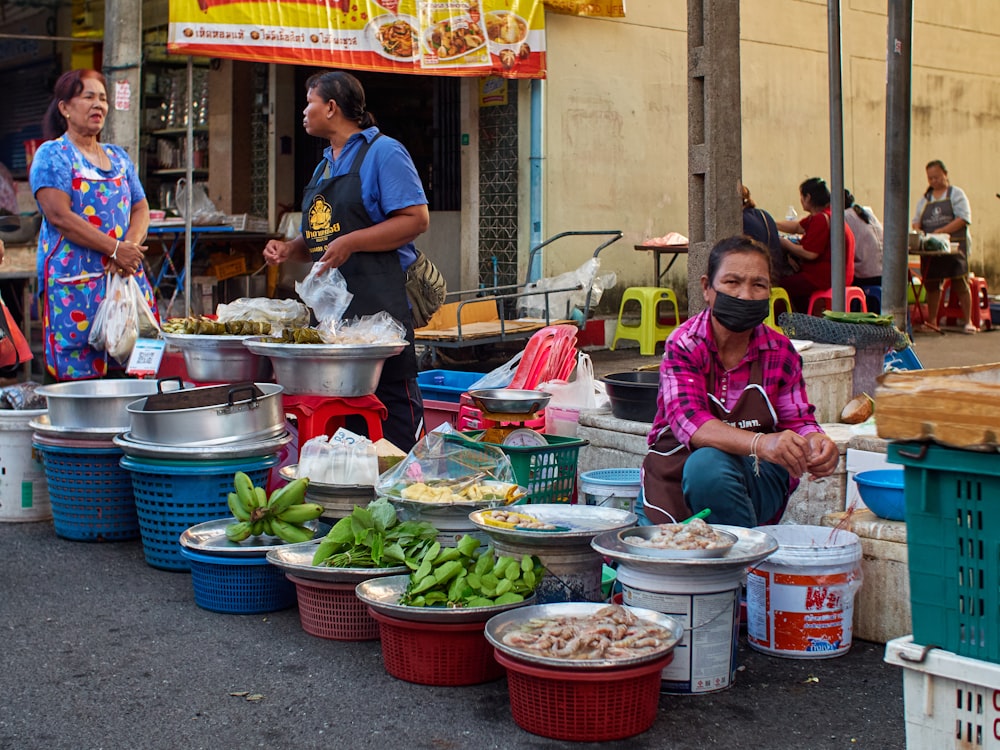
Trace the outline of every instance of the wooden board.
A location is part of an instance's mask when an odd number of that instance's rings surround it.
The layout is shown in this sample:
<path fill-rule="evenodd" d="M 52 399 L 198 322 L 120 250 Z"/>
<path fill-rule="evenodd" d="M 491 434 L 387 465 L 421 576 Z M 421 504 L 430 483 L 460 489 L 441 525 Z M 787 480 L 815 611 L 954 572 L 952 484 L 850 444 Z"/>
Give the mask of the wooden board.
<path fill-rule="evenodd" d="M 885 373 L 879 377 L 875 395 L 875 417 L 879 438 L 899 440 L 932 440 L 951 447 L 970 449 L 1000 446 L 1000 363 L 982 365 Z"/>

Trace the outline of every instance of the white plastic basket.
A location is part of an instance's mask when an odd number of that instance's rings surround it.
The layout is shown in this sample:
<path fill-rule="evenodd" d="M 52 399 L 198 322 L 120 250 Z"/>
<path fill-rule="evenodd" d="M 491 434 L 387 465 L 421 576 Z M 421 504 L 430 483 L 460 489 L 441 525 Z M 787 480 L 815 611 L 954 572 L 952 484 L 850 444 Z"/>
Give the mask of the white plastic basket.
<path fill-rule="evenodd" d="M 913 643 L 912 636 L 905 636 L 886 643 L 885 662 L 903 667 L 903 678 L 907 750 L 1000 750 L 1000 665 L 961 656 L 939 649 L 929 649 L 924 656 L 924 647 Z"/>

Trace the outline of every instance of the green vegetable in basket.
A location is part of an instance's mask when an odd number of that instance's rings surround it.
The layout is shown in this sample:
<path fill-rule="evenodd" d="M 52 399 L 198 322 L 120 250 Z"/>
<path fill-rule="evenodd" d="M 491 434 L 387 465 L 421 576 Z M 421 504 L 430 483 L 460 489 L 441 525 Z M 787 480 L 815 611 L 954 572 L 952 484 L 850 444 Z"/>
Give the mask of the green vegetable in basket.
<path fill-rule="evenodd" d="M 409 606 L 481 607 L 516 603 L 533 594 L 544 573 L 544 569 L 537 557 L 524 555 L 520 560 L 507 556 L 495 556 L 492 547 L 480 552 L 480 541 L 475 537 L 467 535 L 460 538 L 455 547 L 432 546 L 428 548 L 410 578 L 408 586 L 400 600 L 401 604 Z"/>
<path fill-rule="evenodd" d="M 350 515 L 341 519 L 335 524 L 317 547 L 312 560 L 314 566 L 345 568 L 379 568 L 405 565 L 414 571 L 418 568 L 419 562 L 432 547 L 436 542 L 437 531 L 430 523 L 409 521 L 400 522 L 395 509 L 389 501 L 381 498 L 370 503 L 364 508 L 356 506 Z"/>

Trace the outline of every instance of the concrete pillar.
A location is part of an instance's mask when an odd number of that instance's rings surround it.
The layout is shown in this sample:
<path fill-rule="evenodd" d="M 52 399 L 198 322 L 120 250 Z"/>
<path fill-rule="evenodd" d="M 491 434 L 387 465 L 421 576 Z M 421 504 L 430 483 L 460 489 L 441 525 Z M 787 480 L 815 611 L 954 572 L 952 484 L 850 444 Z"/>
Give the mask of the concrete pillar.
<path fill-rule="evenodd" d="M 129 0 L 107 0 L 105 7 L 103 62 L 103 72 L 107 81 L 110 107 L 109 116 L 101 137 L 103 141 L 121 146 L 128 152 L 134 163 L 139 164 L 139 135 L 141 112 L 142 5 Z"/>
<path fill-rule="evenodd" d="M 742 212 L 737 190 L 741 175 L 740 28 L 740 0 L 688 0 L 688 127 L 689 207 L 688 306 L 690 315 L 704 308 L 699 277 L 705 273 L 709 250 L 718 240 L 742 231 Z"/>

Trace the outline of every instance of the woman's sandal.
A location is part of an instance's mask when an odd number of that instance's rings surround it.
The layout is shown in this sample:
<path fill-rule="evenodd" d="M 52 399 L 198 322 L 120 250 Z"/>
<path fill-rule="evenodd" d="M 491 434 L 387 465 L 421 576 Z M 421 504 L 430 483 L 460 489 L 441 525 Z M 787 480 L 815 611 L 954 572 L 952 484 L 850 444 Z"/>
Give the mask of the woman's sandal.
<path fill-rule="evenodd" d="M 963 333 L 970 335 L 973 335 L 979 333 L 979 329 L 971 323 L 964 325 Z"/>

